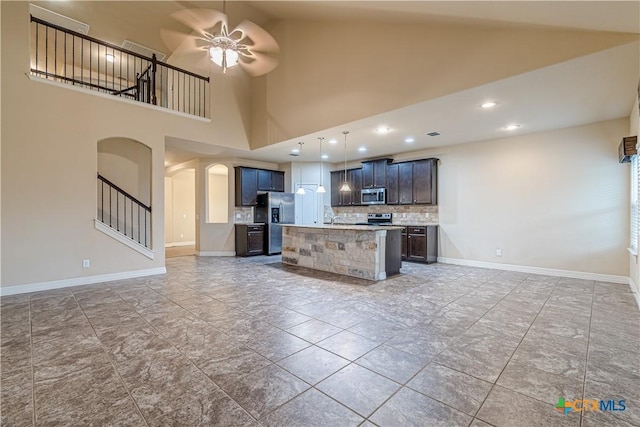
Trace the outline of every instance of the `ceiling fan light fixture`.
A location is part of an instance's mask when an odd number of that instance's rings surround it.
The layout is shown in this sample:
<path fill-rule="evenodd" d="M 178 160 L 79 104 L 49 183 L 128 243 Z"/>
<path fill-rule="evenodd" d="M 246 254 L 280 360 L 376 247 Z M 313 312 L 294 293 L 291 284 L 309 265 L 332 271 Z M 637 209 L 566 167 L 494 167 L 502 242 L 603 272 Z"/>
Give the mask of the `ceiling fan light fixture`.
<path fill-rule="evenodd" d="M 226 11 L 226 1 L 223 0 L 222 12 L 214 9 L 200 8 L 188 8 L 172 13 L 172 17 L 192 30 L 191 33 L 177 32 L 186 36 L 189 43 L 184 45 L 185 53 L 192 52 L 202 52 L 206 58 L 204 63 L 198 62 L 198 66 L 208 68 L 207 63 L 213 63 L 217 65 L 214 69 L 221 68 L 224 74 L 228 68 L 236 67 L 244 69 L 250 76 L 260 76 L 268 73 L 277 67 L 279 48 L 277 41 L 263 28 L 248 20 L 242 20 L 235 28 L 229 29 Z M 165 43 L 173 44 L 177 43 L 181 52 L 185 39 L 177 40 L 171 29 L 164 32 Z M 173 51 L 176 47 L 170 47 Z"/>
<path fill-rule="evenodd" d="M 223 68 L 223 72 L 225 72 L 227 68 L 231 68 L 238 65 L 239 56 L 237 51 L 232 48 L 225 48 L 218 46 L 212 45 L 209 49 L 209 53 L 211 61 L 217 65 Z"/>

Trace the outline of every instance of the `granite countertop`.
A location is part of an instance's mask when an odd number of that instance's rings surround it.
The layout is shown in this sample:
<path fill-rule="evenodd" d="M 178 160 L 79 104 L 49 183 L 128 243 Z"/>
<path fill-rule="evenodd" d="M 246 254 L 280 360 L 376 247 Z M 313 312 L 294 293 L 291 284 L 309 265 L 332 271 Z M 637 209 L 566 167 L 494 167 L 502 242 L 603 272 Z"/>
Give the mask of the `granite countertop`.
<path fill-rule="evenodd" d="M 327 229 L 346 230 L 358 230 L 367 231 L 386 230 L 390 230 L 401 229 L 405 226 L 396 226 L 392 225 L 388 226 L 370 226 L 366 225 L 344 224 L 327 224 L 307 225 L 285 224 L 280 224 L 283 226 L 301 228 Z"/>

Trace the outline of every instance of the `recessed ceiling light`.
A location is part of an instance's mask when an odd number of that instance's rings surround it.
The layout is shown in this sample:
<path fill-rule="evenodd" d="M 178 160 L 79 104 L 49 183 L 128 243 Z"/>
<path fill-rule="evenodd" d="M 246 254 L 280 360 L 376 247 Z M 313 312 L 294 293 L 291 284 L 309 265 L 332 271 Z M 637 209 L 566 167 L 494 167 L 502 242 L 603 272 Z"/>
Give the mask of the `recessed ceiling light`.
<path fill-rule="evenodd" d="M 487 109 L 495 107 L 497 104 L 497 102 L 491 101 L 487 101 L 480 105 L 482 109 Z"/>
<path fill-rule="evenodd" d="M 519 124 L 509 124 L 504 127 L 504 130 L 511 131 L 515 130 L 521 127 Z"/>
<path fill-rule="evenodd" d="M 377 134 L 378 133 L 381 134 L 385 134 L 389 132 L 390 130 L 390 128 L 385 126 L 381 126 L 376 129 Z"/>
<path fill-rule="evenodd" d="M 106 61 L 111 63 L 115 62 L 115 58 L 116 59 L 114 55 L 112 54 L 106 54 Z"/>
<path fill-rule="evenodd" d="M 427 133 L 427 135 L 432 137 L 437 136 L 441 135 L 440 134 L 439 132 L 434 131 L 432 132 Z"/>
<path fill-rule="evenodd" d="M 320 157 L 323 159 L 328 159 L 329 157 L 328 155 L 324 154 Z"/>
<path fill-rule="evenodd" d="M 336 144 L 338 141 L 334 138 L 335 139 L 330 139 L 328 142 L 331 144 Z"/>
<path fill-rule="evenodd" d="M 293 153 L 297 153 L 295 154 L 299 153 L 300 150 L 298 149 L 292 149 L 291 152 Z"/>
<path fill-rule="evenodd" d="M 360 152 L 365 152 L 368 150 L 364 147 L 361 147 L 357 150 Z"/>
<path fill-rule="evenodd" d="M 405 138 L 404 142 L 407 143 L 411 143 L 415 142 L 415 139 L 412 137 L 409 137 Z"/>

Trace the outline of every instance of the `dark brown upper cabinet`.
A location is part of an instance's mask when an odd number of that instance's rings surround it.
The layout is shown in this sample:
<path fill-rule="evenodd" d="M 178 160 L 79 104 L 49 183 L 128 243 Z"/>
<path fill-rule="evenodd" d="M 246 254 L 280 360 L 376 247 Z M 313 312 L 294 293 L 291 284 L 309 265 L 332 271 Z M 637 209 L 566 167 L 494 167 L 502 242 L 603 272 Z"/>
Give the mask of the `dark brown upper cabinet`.
<path fill-rule="evenodd" d="M 387 166 L 391 159 L 379 159 L 377 160 L 367 161 L 362 163 L 362 188 L 386 188 L 386 182 Z"/>
<path fill-rule="evenodd" d="M 257 205 L 257 169 L 241 167 L 235 167 L 235 206 L 253 206 Z"/>
<path fill-rule="evenodd" d="M 407 205 L 416 204 L 437 205 L 437 165 L 438 159 L 431 158 L 413 161 L 394 163 L 386 163 L 388 159 L 385 159 L 383 184 L 378 188 L 386 188 L 386 205 L 403 204 Z M 351 192 L 344 193 L 339 191 L 344 181 L 344 171 L 337 171 L 331 172 L 331 206 L 350 206 L 361 205 L 361 190 L 372 183 L 371 178 L 373 172 L 374 182 L 380 182 L 375 180 L 375 165 L 363 161 L 363 168 L 347 170 L 347 180 L 351 187 Z"/>
<path fill-rule="evenodd" d="M 235 167 L 235 206 L 253 206 L 257 205 L 257 195 L 258 191 L 267 191 L 284 192 L 284 172 L 259 169 L 247 167 Z"/>
<path fill-rule="evenodd" d="M 437 204 L 437 186 L 436 177 L 437 159 L 426 159 L 413 162 L 413 204 L 425 204 L 432 205 Z"/>
<path fill-rule="evenodd" d="M 267 191 L 284 192 L 284 172 L 278 171 L 265 170 L 257 169 L 257 176 L 258 182 L 257 187 L 258 191 Z"/>
<path fill-rule="evenodd" d="M 407 162 L 405 163 L 400 163 L 399 166 L 398 177 L 399 175 L 399 204 L 413 204 L 413 162 Z"/>
<path fill-rule="evenodd" d="M 386 177 L 386 204 L 399 204 L 399 164 L 390 164 L 387 166 Z"/>
<path fill-rule="evenodd" d="M 341 186 L 344 181 L 344 171 L 335 171 L 331 173 L 331 206 L 342 206 L 342 198 L 341 193 L 339 190 Z"/>
<path fill-rule="evenodd" d="M 387 199 L 387 204 L 422 204 L 433 205 L 437 204 L 437 159 L 426 159 L 414 161 L 399 163 L 395 165 L 389 165 L 387 172 L 388 176 Z M 397 166 L 397 182 L 398 194 L 396 199 L 395 193 L 395 166 Z"/>
<path fill-rule="evenodd" d="M 335 171 L 331 172 L 331 206 L 346 206 L 361 205 L 362 175 L 362 168 L 347 170 L 347 181 L 351 187 L 351 191 L 341 193 L 340 188 L 344 182 L 344 171 Z"/>
<path fill-rule="evenodd" d="M 353 169 L 348 171 L 348 180 L 351 186 L 351 205 L 361 205 L 361 191 L 363 187 L 362 184 L 363 180 L 362 173 L 362 169 L 360 168 L 358 169 Z"/>

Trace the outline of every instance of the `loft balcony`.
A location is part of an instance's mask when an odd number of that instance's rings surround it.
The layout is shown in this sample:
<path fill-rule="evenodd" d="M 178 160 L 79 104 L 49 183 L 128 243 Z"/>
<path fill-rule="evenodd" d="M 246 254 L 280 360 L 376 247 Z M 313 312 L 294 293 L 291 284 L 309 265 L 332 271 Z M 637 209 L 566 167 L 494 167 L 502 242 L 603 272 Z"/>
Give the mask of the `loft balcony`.
<path fill-rule="evenodd" d="M 31 74 L 38 77 L 127 99 L 156 106 L 191 115 L 207 118 L 209 114 L 209 77 L 202 76 L 157 60 L 155 54 L 150 57 L 90 37 L 31 16 Z"/>

